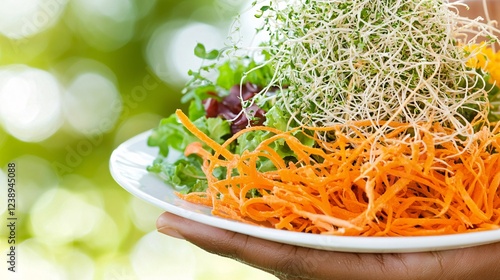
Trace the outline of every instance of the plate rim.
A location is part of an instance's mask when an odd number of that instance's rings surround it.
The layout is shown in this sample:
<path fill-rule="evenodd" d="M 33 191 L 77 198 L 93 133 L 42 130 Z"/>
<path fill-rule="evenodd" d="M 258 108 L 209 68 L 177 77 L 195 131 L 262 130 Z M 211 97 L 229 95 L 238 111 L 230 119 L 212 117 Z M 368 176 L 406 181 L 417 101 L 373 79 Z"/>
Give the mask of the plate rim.
<path fill-rule="evenodd" d="M 141 178 L 146 178 L 158 184 L 162 184 L 167 192 L 174 192 L 173 188 L 163 181 L 156 175 L 147 171 L 145 166 L 132 161 L 131 158 L 147 155 L 155 159 L 159 149 L 147 146 L 147 139 L 153 130 L 147 130 L 128 139 L 113 150 L 109 162 L 110 173 L 115 181 L 124 189 L 133 195 L 166 211 L 197 222 L 223 229 L 271 241 L 304 247 L 333 251 L 360 253 L 403 253 L 436 251 L 463 248 L 482 245 L 491 243 L 500 242 L 500 229 L 496 229 L 454 234 L 425 236 L 389 237 L 341 236 L 294 232 L 253 225 L 205 214 L 178 206 L 147 193 L 137 185 L 141 186 L 140 181 L 134 182 L 119 172 L 127 168 L 137 168 L 142 174 Z M 137 164 L 133 167 L 127 166 L 123 163 Z M 179 198 L 179 201 L 195 206 Z M 142 149 L 135 148 L 135 146 L 142 147 Z M 142 166 L 142 171 L 138 169 Z"/>

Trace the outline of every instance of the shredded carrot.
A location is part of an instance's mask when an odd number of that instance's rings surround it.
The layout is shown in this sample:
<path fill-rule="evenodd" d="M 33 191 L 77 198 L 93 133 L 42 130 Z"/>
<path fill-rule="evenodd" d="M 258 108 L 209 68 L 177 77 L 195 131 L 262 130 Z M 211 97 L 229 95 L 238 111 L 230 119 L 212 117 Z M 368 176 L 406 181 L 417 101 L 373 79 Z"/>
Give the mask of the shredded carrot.
<path fill-rule="evenodd" d="M 196 128 L 179 109 L 177 115 L 185 127 L 215 152 L 211 153 L 203 149 L 200 143 L 193 143 L 186 149 L 185 154 L 197 154 L 205 161 L 203 166 L 208 182 L 208 189 L 202 193 L 178 194 L 181 198 L 191 202 L 210 206 L 214 215 L 245 222 L 292 231 L 339 235 L 362 236 L 414 236 L 448 234 L 500 228 L 500 127 L 485 127 L 476 133 L 474 142 L 466 148 L 451 143 L 434 143 L 431 131 L 448 131 L 437 123 L 429 127 L 429 131 L 409 138 L 403 131 L 411 126 L 398 123 L 387 124 L 394 130 L 382 139 L 366 139 L 359 135 L 347 136 L 340 127 L 322 128 L 320 132 L 327 132 L 336 137 L 333 141 L 325 141 L 315 137 L 316 145 L 312 147 L 304 145 L 289 131 L 285 132 L 265 127 L 253 127 L 242 131 L 221 145 L 212 140 Z M 226 148 L 241 135 L 251 130 L 264 130 L 272 132 L 273 136 L 264 141 L 253 151 L 245 151 L 241 155 L 232 153 Z M 295 154 L 297 161 L 287 163 L 269 146 L 276 141 L 284 141 Z M 257 169 L 257 162 L 263 158 L 269 159 L 275 166 L 275 170 L 262 172 Z M 227 168 L 226 178 L 220 180 L 213 176 L 214 170 L 220 167 Z M 251 191 L 257 191 L 257 196 L 249 195 Z"/>

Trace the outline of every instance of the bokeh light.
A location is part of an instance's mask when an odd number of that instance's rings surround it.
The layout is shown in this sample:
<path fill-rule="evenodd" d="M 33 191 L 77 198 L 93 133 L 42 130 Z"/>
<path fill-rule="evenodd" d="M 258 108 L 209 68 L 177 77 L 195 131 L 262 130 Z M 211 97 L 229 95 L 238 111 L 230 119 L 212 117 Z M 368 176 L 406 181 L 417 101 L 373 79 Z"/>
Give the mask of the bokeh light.
<path fill-rule="evenodd" d="M 33 207 L 31 213 L 31 224 L 34 236 L 39 238 L 50 244 L 65 244 L 80 239 L 94 231 L 105 214 L 102 209 L 93 205 L 77 194 L 62 188 L 54 188 L 44 193 L 37 201 Z"/>
<path fill-rule="evenodd" d="M 179 86 L 184 85 L 189 78 L 188 70 L 196 70 L 201 66 L 202 60 L 194 56 L 194 49 L 197 43 L 203 43 L 208 50 L 215 49 L 220 49 L 224 46 L 225 38 L 222 34 L 221 30 L 205 23 L 193 22 L 176 22 L 172 23 L 168 23 L 158 28 L 153 35 L 148 45 L 147 54 L 147 60 L 150 66 L 161 79 L 168 83 Z"/>
<path fill-rule="evenodd" d="M 13 0 L 2 0 L 0 3 L 0 33 L 12 39 L 23 39 L 34 35 L 52 26 L 58 21 L 66 6 L 68 0 L 25 0 L 21 1 Z"/>
<path fill-rule="evenodd" d="M 17 246 L 17 254 L 18 256 L 22 255 L 24 264 L 21 267 L 17 267 L 16 275 L 15 273 L 14 276 L 16 280 L 28 279 L 47 280 L 65 280 L 67 279 L 65 271 L 62 265 L 56 261 L 54 251 L 47 246 L 37 241 L 37 239 L 30 239 L 23 242 Z M 2 279 L 12 279 L 12 273 L 5 268 L 0 270 L 0 275 Z M 2 252 L 2 255 L 6 255 L 6 252 Z"/>
<path fill-rule="evenodd" d="M 131 40 L 134 34 L 134 30 L 136 19 L 136 11 L 132 0 L 109 0 L 105 1 L 97 0 L 72 0 L 70 4 L 72 18 L 68 23 L 72 29 L 80 35 L 84 39 L 86 43 L 95 48 L 100 50 L 107 51 L 115 50 L 123 46 Z"/>
<path fill-rule="evenodd" d="M 57 63 L 57 65 L 53 68 L 57 69 L 58 76 L 64 83 L 67 88 L 75 78 L 80 75 L 87 73 L 95 73 L 100 75 L 112 82 L 114 84 L 119 83 L 115 74 L 110 68 L 109 66 L 104 63 L 97 60 L 81 57 L 69 57 Z"/>
<path fill-rule="evenodd" d="M 154 231 L 145 235 L 138 241 L 133 250 L 131 256 L 132 265 L 137 275 L 139 280 L 156 280 L 160 279 L 187 280 L 195 279 L 196 265 L 196 259 L 193 250 L 187 243 L 177 239 L 169 238 L 156 231 Z"/>
<path fill-rule="evenodd" d="M 30 213 L 31 208 L 40 197 L 42 195 L 47 191 L 52 189 L 58 186 L 59 180 L 55 171 L 49 162 L 42 158 L 32 155 L 24 155 L 12 160 L 16 164 L 17 168 L 16 174 L 17 198 L 18 203 L 17 210 L 20 213 Z"/>
<path fill-rule="evenodd" d="M 91 257 L 77 249 L 69 247 L 58 247 L 48 246 L 38 238 L 31 238 L 22 242 L 17 248 L 17 252 L 18 256 L 22 256 L 23 265 L 18 267 L 18 271 L 14 275 L 6 269 L 0 270 L 0 279 L 17 279 L 21 280 L 26 279 L 49 280 L 91 280 L 95 279 L 95 264 Z M 56 248 L 59 250 L 54 250 Z"/>
<path fill-rule="evenodd" d="M 65 274 L 65 279 L 72 280 L 96 280 L 96 275 L 95 263 L 90 256 L 86 254 L 79 250 L 70 247 L 66 247 L 60 251 L 56 260 L 58 264 L 64 268 Z"/>
<path fill-rule="evenodd" d="M 71 82 L 64 97 L 64 110 L 66 118 L 70 125 L 77 131 L 85 135 L 100 134 L 107 132 L 113 128 L 121 112 L 122 104 L 121 97 L 115 85 L 105 77 L 97 73 L 87 72 L 79 75 Z"/>
<path fill-rule="evenodd" d="M 49 137 L 58 130 L 62 123 L 61 104 L 61 90 L 58 82 L 53 75 L 43 70 L 32 68 L 22 65 L 14 65 L 4 67 L 0 69 L 0 120 L 7 132 L 19 139 L 28 142 L 36 142 L 41 141 Z"/>
<path fill-rule="evenodd" d="M 94 212 L 89 217 L 93 216 L 92 227 L 91 224 L 87 224 L 88 232 L 77 239 L 83 243 L 85 248 L 91 249 L 97 251 L 106 252 L 106 254 L 114 254 L 118 249 L 123 239 L 127 237 L 130 222 L 127 215 L 122 217 L 117 217 L 114 213 L 114 211 L 120 212 L 126 209 L 126 203 L 120 200 L 116 194 L 110 193 L 108 195 L 98 186 L 92 181 L 84 177 L 75 174 L 65 175 L 59 187 L 64 190 L 70 190 L 72 195 L 85 203 L 87 208 Z M 113 211 L 105 211 L 108 208 L 113 208 Z"/>
<path fill-rule="evenodd" d="M 97 265 L 98 270 L 98 274 L 102 276 L 101 279 L 106 280 L 139 280 L 133 269 L 130 262 L 130 258 L 127 256 L 115 256 L 113 257 L 100 259 Z"/>
<path fill-rule="evenodd" d="M 130 217 L 134 225 L 139 229 L 144 232 L 149 232 L 155 229 L 156 220 L 160 215 L 163 211 L 161 209 L 135 197 L 130 199 L 129 209 Z"/>

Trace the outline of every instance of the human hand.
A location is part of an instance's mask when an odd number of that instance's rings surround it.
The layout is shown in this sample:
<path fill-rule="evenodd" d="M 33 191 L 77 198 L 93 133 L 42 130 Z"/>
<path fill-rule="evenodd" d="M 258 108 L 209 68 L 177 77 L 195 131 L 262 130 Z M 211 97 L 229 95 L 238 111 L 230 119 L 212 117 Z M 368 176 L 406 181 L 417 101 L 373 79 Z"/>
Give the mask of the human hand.
<path fill-rule="evenodd" d="M 160 232 L 178 238 L 184 239 L 211 253 L 234 259 L 272 274 L 282 280 L 321 280 L 326 279 L 330 280 L 345 279 L 352 280 L 363 279 L 384 280 L 423 279 L 427 280 L 438 279 L 449 279 L 458 280 L 465 279 L 484 280 L 500 279 L 500 243 L 461 249 L 435 252 L 384 254 L 359 254 L 318 250 L 277 243 L 213 227 L 182 218 L 169 213 L 163 213 L 157 221 L 157 227 Z"/>

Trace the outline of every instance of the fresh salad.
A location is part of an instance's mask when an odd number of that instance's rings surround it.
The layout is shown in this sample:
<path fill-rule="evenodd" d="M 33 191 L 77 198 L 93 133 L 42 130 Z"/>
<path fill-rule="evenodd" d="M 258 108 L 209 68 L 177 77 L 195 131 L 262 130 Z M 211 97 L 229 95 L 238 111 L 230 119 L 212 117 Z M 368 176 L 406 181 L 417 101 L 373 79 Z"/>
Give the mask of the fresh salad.
<path fill-rule="evenodd" d="M 500 77 L 500 54 L 494 50 L 498 32 L 493 22 L 462 17 L 457 10 L 465 4 L 438 0 L 271 0 L 253 3 L 263 24 L 257 31 L 267 33 L 269 40 L 256 47 L 230 46 L 221 50 L 207 50 L 202 43 L 196 46 L 194 54 L 206 61 L 201 68 L 190 72 L 192 79 L 185 87 L 182 101 L 189 104 L 188 112 L 178 111 L 161 122 L 148 139 L 148 144 L 159 148 L 159 155 L 147 170 L 157 174 L 176 190 L 179 197 L 211 208 L 214 215 L 262 226 L 308 233 L 362 236 L 412 236 L 446 234 L 500 228 L 500 137 L 498 84 Z"/>

